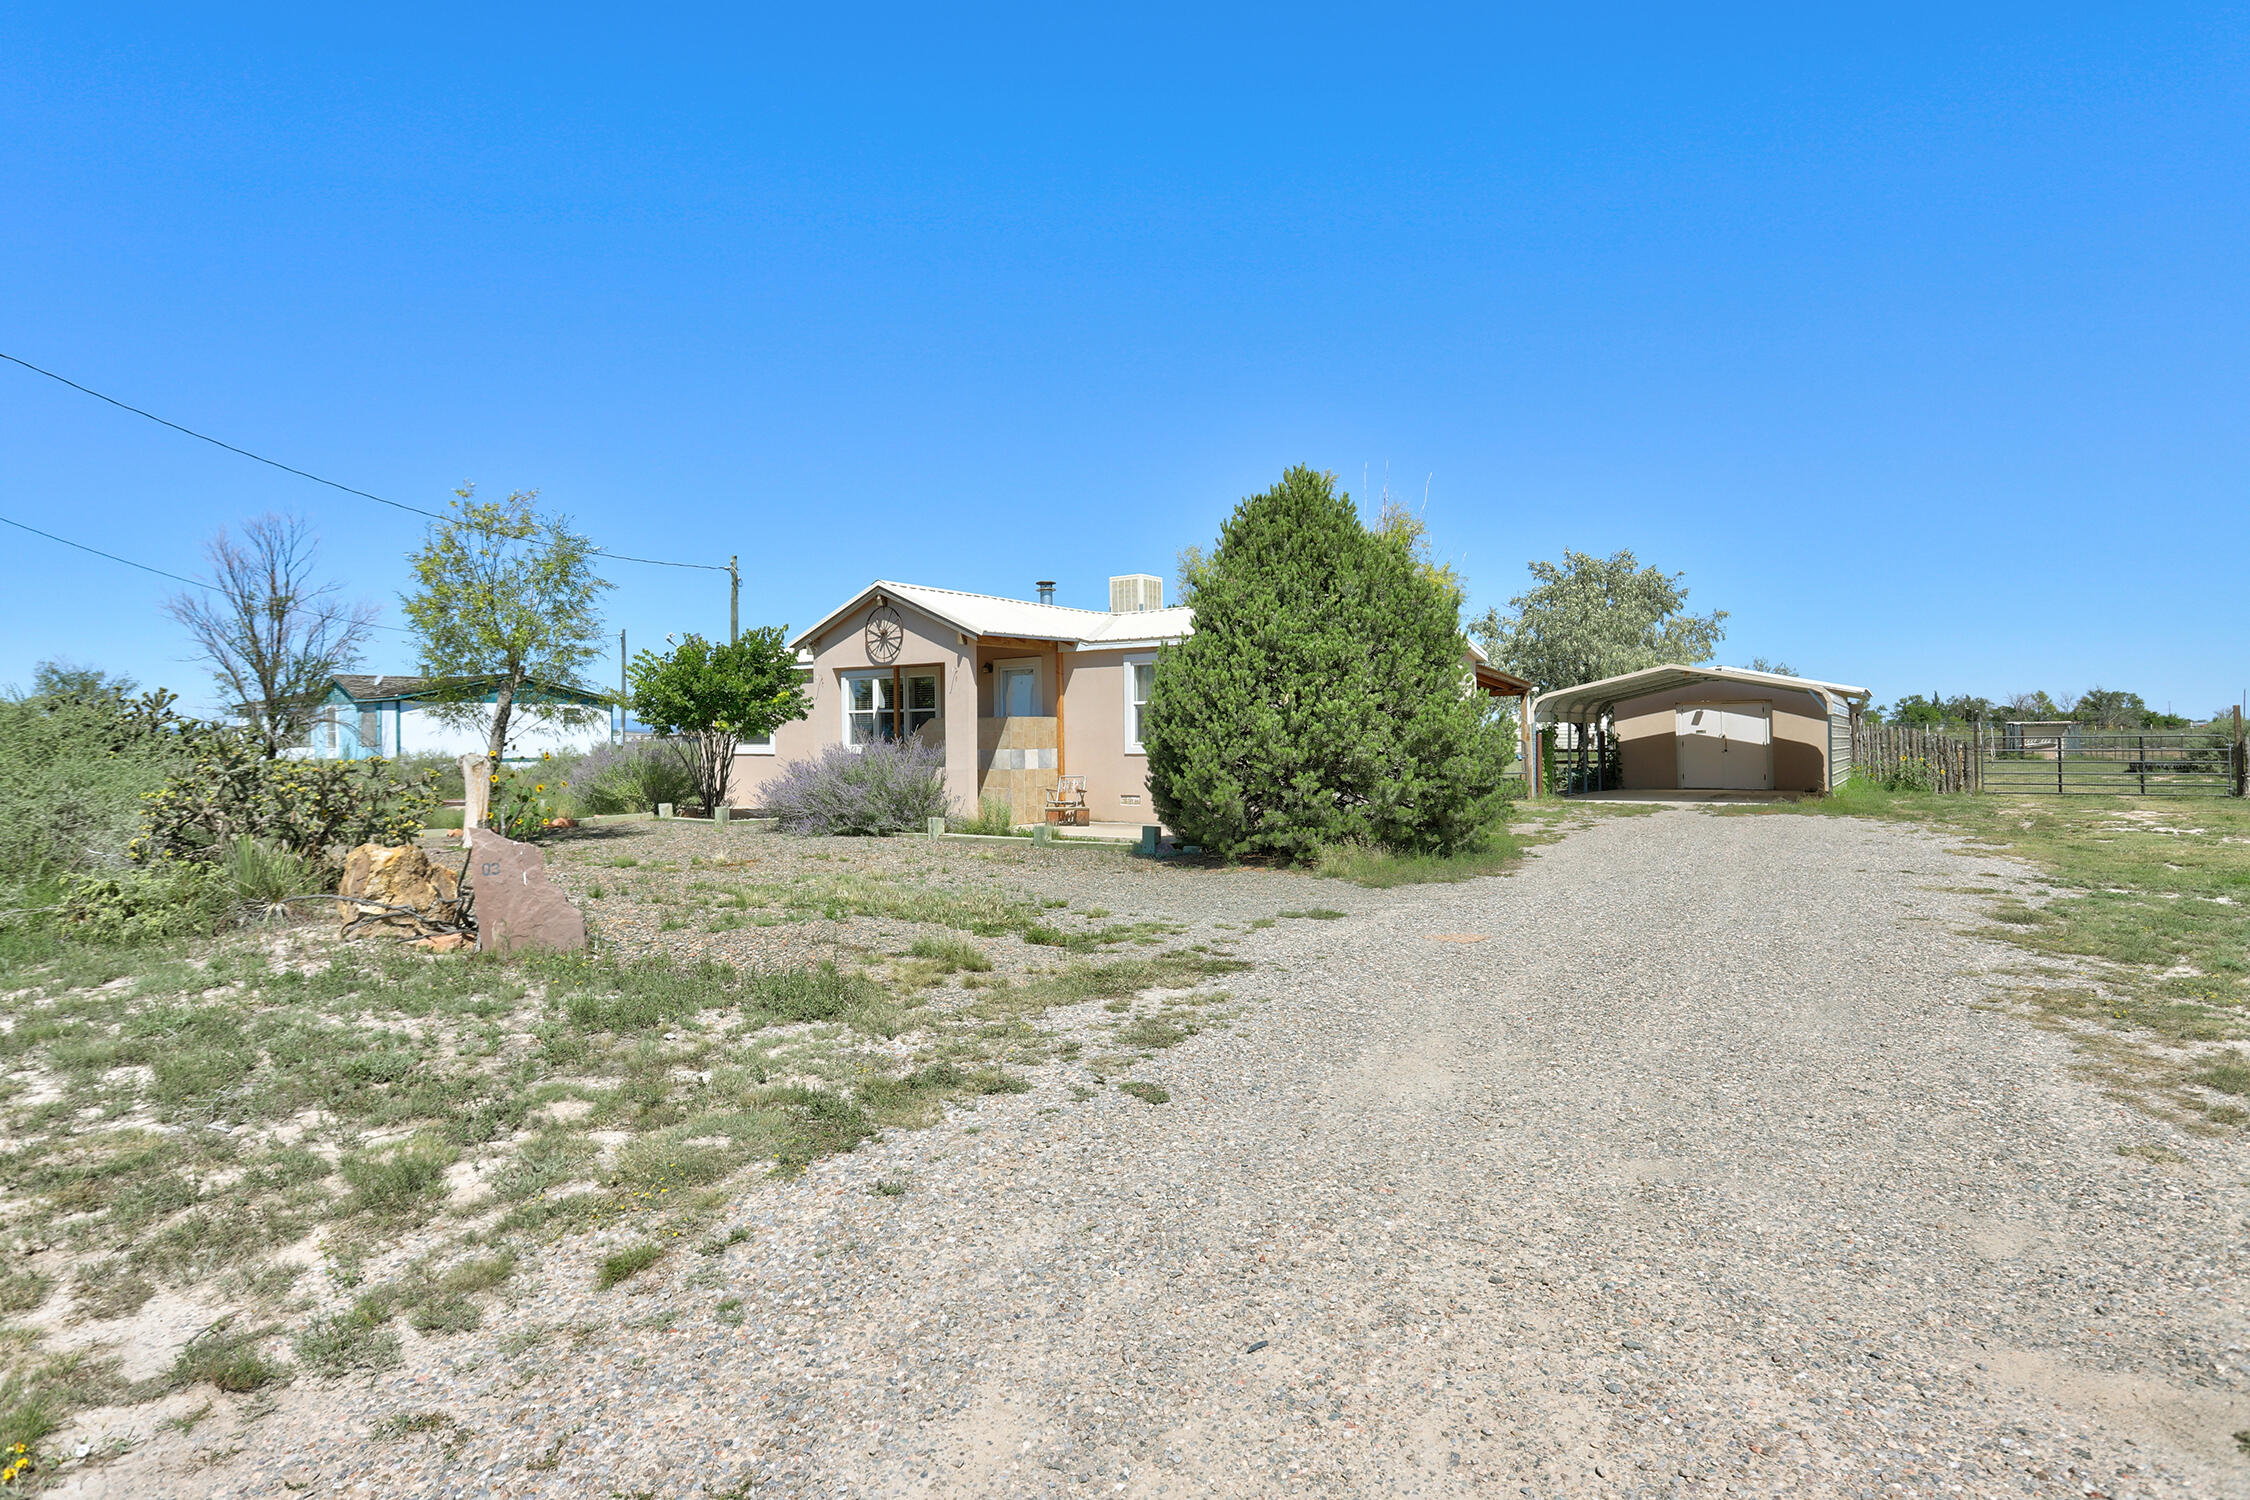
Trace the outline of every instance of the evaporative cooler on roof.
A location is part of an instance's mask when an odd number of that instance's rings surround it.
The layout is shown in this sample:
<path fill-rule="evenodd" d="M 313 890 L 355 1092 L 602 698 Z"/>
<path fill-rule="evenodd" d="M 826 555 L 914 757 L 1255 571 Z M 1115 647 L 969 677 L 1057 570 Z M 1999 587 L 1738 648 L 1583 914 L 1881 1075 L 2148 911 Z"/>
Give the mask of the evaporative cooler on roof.
<path fill-rule="evenodd" d="M 1110 611 L 1114 613 L 1131 613 L 1157 611 L 1163 608 L 1163 582 L 1159 576 L 1142 574 L 1113 576 L 1110 580 Z"/>

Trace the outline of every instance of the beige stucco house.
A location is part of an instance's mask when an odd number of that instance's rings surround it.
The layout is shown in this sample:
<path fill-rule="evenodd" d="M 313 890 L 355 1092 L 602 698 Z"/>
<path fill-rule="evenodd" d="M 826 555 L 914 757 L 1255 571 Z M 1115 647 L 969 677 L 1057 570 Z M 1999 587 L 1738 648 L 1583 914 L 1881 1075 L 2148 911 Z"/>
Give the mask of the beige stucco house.
<path fill-rule="evenodd" d="M 1063 775 L 1084 777 L 1092 822 L 1156 824 L 1139 730 L 1157 651 L 1193 630 L 1193 610 L 1163 607 L 1163 581 L 1148 574 L 1111 578 L 1109 611 L 1054 605 L 1051 585 L 1041 584 L 1039 602 L 886 581 L 875 582 L 799 635 L 793 643 L 810 675 L 811 713 L 737 755 L 729 790 L 735 806 L 757 808 L 764 785 L 785 765 L 831 746 L 913 735 L 945 749 L 947 792 L 958 809 L 970 813 L 988 798 L 1005 799 L 1019 824 L 1043 818 L 1047 793 Z M 1486 692 L 1521 693 L 1525 685 L 1490 668 L 1471 648 L 1476 678 Z"/>

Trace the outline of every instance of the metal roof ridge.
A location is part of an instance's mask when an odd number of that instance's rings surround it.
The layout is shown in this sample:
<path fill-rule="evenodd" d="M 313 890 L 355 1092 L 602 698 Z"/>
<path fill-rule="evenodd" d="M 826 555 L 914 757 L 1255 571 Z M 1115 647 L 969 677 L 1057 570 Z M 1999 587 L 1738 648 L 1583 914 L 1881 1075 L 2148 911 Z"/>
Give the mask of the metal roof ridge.
<path fill-rule="evenodd" d="M 1114 611 L 1099 611 L 1032 600 L 947 588 L 940 586 L 915 584 L 892 580 L 877 580 L 871 587 L 914 590 L 963 598 L 986 600 L 1032 608 L 1108 617 L 1122 613 Z"/>

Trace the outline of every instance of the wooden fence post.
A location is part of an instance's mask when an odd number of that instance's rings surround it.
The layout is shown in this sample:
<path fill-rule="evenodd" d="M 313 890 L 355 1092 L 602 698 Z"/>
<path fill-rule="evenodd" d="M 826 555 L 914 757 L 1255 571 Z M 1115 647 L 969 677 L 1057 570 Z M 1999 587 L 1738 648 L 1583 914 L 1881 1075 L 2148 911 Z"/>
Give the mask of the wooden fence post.
<path fill-rule="evenodd" d="M 2240 705 L 2234 708 L 2234 796 L 2243 796 L 2250 793 L 2250 744 L 2243 743 L 2243 712 Z"/>

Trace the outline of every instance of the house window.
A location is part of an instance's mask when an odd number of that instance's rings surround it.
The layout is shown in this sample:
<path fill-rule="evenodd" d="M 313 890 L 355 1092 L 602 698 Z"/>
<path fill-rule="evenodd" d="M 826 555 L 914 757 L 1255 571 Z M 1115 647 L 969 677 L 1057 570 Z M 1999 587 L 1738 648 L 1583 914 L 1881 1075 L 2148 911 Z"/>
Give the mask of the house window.
<path fill-rule="evenodd" d="M 938 717 L 938 678 L 933 674 L 913 674 L 904 677 L 905 699 L 904 726 L 909 737 Z"/>
<path fill-rule="evenodd" d="M 845 679 L 846 741 L 858 746 L 878 740 L 892 740 L 902 731 L 909 736 L 939 716 L 938 679 L 934 673 L 918 672 L 893 676 L 890 672 L 848 673 Z"/>
<path fill-rule="evenodd" d="M 887 672 L 880 675 L 855 675 L 846 678 L 846 739 L 849 744 L 860 745 L 891 737 L 894 704 L 893 697 L 893 680 Z"/>
<path fill-rule="evenodd" d="M 340 747 L 340 727 L 336 711 L 330 708 L 324 715 L 326 749 L 332 755 L 336 754 Z"/>
<path fill-rule="evenodd" d="M 1002 668 L 998 675 L 996 717 L 1034 717 L 1038 711 L 1037 671 L 1035 667 Z"/>
<path fill-rule="evenodd" d="M 362 750 L 371 754 L 380 754 L 382 749 L 381 717 L 378 710 L 362 709 L 359 715 L 359 739 Z"/>
<path fill-rule="evenodd" d="M 1127 734 L 1127 749 L 1129 753 L 1145 753 L 1142 745 L 1144 717 L 1153 678 L 1153 659 L 1129 660 L 1125 665 L 1125 715 Z"/>

